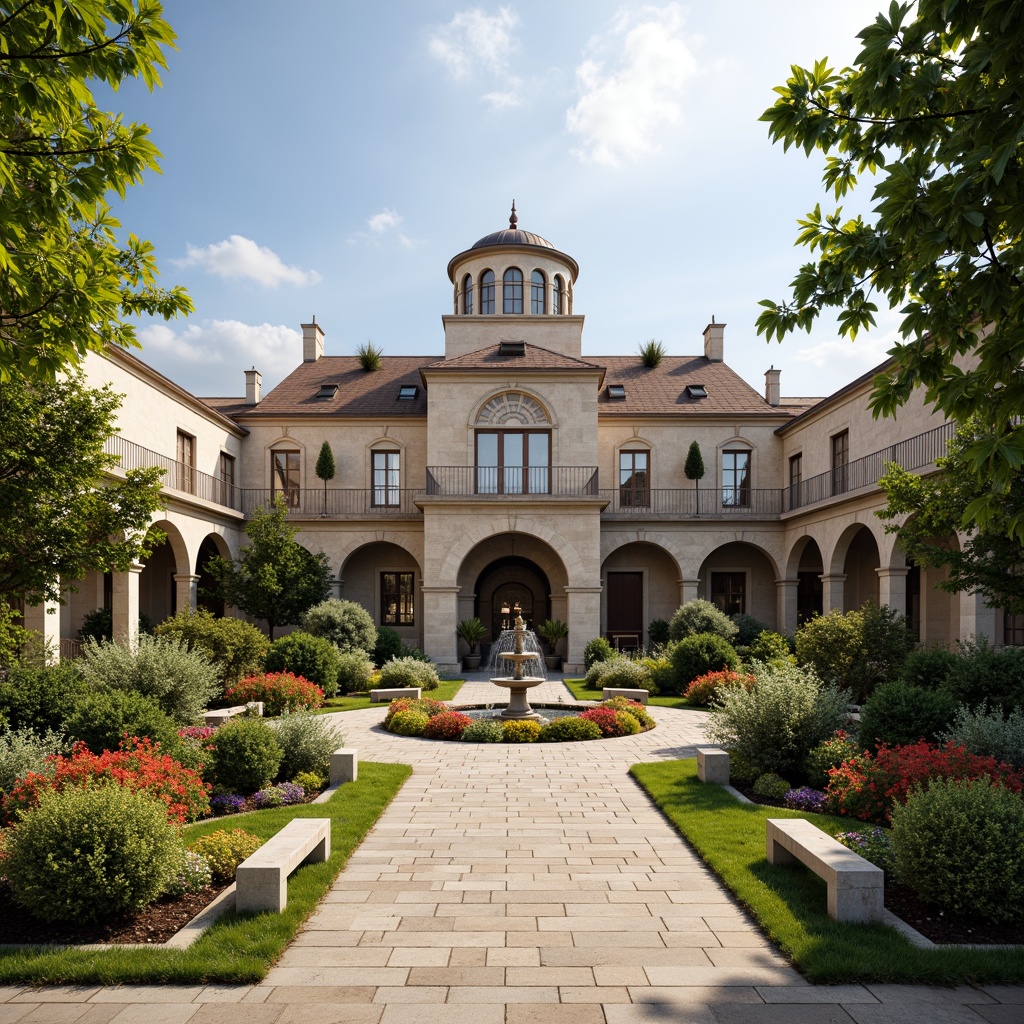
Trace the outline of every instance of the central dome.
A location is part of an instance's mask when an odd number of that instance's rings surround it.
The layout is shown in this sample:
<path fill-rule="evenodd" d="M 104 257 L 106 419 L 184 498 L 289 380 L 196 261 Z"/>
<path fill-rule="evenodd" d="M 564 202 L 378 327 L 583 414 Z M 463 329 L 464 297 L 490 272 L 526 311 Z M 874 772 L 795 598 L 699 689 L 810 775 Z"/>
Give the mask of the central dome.
<path fill-rule="evenodd" d="M 515 228 L 506 228 L 487 235 L 480 239 L 469 248 L 474 249 L 502 245 L 518 245 L 542 247 L 554 250 L 555 246 L 549 241 L 535 233 Z"/>

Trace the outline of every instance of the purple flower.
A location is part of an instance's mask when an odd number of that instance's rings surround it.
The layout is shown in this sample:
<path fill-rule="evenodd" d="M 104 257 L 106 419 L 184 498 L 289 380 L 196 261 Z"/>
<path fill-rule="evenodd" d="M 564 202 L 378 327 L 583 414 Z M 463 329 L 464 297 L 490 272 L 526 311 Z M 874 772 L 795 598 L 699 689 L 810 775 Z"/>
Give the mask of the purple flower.
<path fill-rule="evenodd" d="M 237 794 L 224 794 L 211 797 L 210 802 L 213 813 L 217 815 L 238 813 L 245 809 L 245 798 Z"/>
<path fill-rule="evenodd" d="M 786 792 L 783 799 L 784 805 L 788 808 L 816 813 L 824 813 L 827 798 L 824 792 L 807 787 L 802 787 L 797 789 L 791 789 Z"/>

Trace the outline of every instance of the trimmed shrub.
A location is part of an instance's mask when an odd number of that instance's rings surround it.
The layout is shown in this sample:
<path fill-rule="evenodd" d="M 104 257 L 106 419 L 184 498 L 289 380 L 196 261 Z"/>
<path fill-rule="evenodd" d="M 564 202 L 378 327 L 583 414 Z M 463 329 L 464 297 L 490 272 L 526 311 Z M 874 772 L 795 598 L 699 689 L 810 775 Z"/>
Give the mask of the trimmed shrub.
<path fill-rule="evenodd" d="M 430 720 L 426 713 L 414 710 L 404 710 L 395 714 L 387 725 L 388 730 L 398 735 L 409 736 L 421 736 Z"/>
<path fill-rule="evenodd" d="M 302 618 L 300 627 L 308 633 L 327 639 L 340 651 L 361 650 L 368 654 L 376 648 L 377 632 L 370 615 L 361 605 L 351 601 L 331 598 L 309 609 Z"/>
<path fill-rule="evenodd" d="M 364 693 L 373 688 L 374 666 L 372 661 L 361 651 L 351 651 L 338 653 L 337 692 L 344 693 Z"/>
<path fill-rule="evenodd" d="M 178 739 L 175 724 L 154 699 L 133 691 L 113 690 L 94 693 L 80 702 L 67 722 L 67 732 L 71 739 L 84 742 L 91 751 L 98 754 L 105 750 L 118 750 L 124 737 L 150 738 L 168 750 L 174 748 Z"/>
<path fill-rule="evenodd" d="M 307 794 L 316 793 L 326 788 L 329 782 L 329 774 L 320 774 L 316 772 L 298 772 L 291 781 L 302 787 Z"/>
<path fill-rule="evenodd" d="M 709 740 L 727 748 L 749 766 L 756 776 L 769 772 L 791 776 L 799 772 L 809 751 L 836 732 L 845 722 L 849 693 L 821 682 L 811 671 L 789 666 L 759 666 L 755 671 L 755 683 L 749 690 L 744 687 L 729 687 L 719 691 L 717 702 L 706 731 Z"/>
<path fill-rule="evenodd" d="M 934 741 L 948 727 L 954 717 L 956 708 L 952 697 L 944 690 L 925 689 L 896 680 L 879 686 L 862 708 L 859 730 L 859 741 L 864 748 L 870 749 L 882 743 L 890 745 L 910 744 L 922 740 Z"/>
<path fill-rule="evenodd" d="M 862 635 L 858 614 L 854 612 L 847 615 L 835 610 L 824 616 L 816 615 L 802 625 L 795 634 L 796 657 L 799 665 L 810 667 L 820 679 L 839 686 L 850 677 L 854 665 L 862 654 Z"/>
<path fill-rule="evenodd" d="M 781 801 L 792 788 L 788 781 L 774 773 L 766 773 L 759 776 L 755 781 L 752 787 L 754 794 L 763 797 Z"/>
<path fill-rule="evenodd" d="M 747 648 L 745 655 L 745 660 L 751 663 L 758 662 L 769 664 L 794 664 L 795 660 L 790 652 L 790 644 L 786 637 L 769 630 L 764 630 L 753 639 Z"/>
<path fill-rule="evenodd" d="M 598 707 L 587 710 L 579 715 L 580 719 L 592 722 L 598 726 L 602 736 L 610 738 L 636 734 L 641 731 L 640 722 L 627 711 L 618 711 L 612 708 Z"/>
<path fill-rule="evenodd" d="M 212 884 L 212 871 L 208 859 L 201 854 L 191 850 L 185 850 L 181 863 L 176 874 L 168 883 L 165 889 L 165 894 L 173 898 L 179 898 L 186 895 L 199 893 Z"/>
<path fill-rule="evenodd" d="M 429 718 L 450 710 L 447 704 L 425 698 L 421 699 L 401 698 L 390 703 L 383 723 L 385 728 L 389 727 L 392 720 L 399 713 L 405 711 L 414 711 L 425 714 Z"/>
<path fill-rule="evenodd" d="M 838 730 L 833 736 L 823 741 L 809 751 L 804 761 L 804 771 L 811 786 L 820 789 L 826 789 L 830 780 L 830 771 L 861 752 L 862 748 L 851 741 L 843 730 Z"/>
<path fill-rule="evenodd" d="M 638 702 L 622 696 L 617 696 L 601 703 L 598 707 L 609 708 L 616 711 L 626 711 L 637 720 L 644 731 L 649 730 L 655 726 L 655 721 L 644 706 Z"/>
<path fill-rule="evenodd" d="M 890 830 L 876 827 L 871 829 L 843 832 L 836 834 L 835 838 L 843 845 L 852 850 L 888 874 L 894 873 L 893 851 Z"/>
<path fill-rule="evenodd" d="M 211 742 L 212 763 L 211 774 L 217 784 L 231 791 L 251 793 L 263 788 L 275 778 L 281 765 L 284 753 L 275 729 L 262 719 L 237 717 L 220 726 Z"/>
<path fill-rule="evenodd" d="M 93 640 L 97 642 L 110 642 L 113 638 L 113 613 L 111 608 L 98 608 L 84 615 L 82 624 L 79 630 L 79 640 L 84 641 Z M 152 623 L 148 616 L 140 613 L 138 620 L 138 629 L 140 634 L 152 635 L 154 631 Z"/>
<path fill-rule="evenodd" d="M 84 681 L 76 663 L 65 662 L 58 665 L 42 668 L 15 666 L 8 670 L 6 681 L 0 681 L 0 720 L 5 720 L 8 729 L 31 729 L 40 734 L 50 730 L 60 733 L 80 700 L 94 691 L 94 687 Z"/>
<path fill-rule="evenodd" d="M 1012 647 L 994 648 L 982 636 L 958 645 L 958 652 L 947 673 L 943 688 L 952 694 L 956 702 L 976 707 L 984 700 L 1006 712 L 1019 705 L 1024 705 L 1024 649 Z"/>
<path fill-rule="evenodd" d="M 988 779 L 969 781 L 947 779 L 934 781 L 926 788 L 910 792 L 905 805 L 892 808 L 892 841 L 896 874 L 922 898 L 953 914 L 977 913 L 994 922 L 1024 917 L 1024 800 Z"/>
<path fill-rule="evenodd" d="M 259 838 L 241 829 L 225 830 L 216 831 L 195 840 L 189 844 L 189 849 L 204 856 L 207 860 L 214 876 L 220 880 L 231 881 L 239 864 L 253 854 L 263 843 Z"/>
<path fill-rule="evenodd" d="M 203 652 L 189 650 L 185 642 L 175 637 L 154 637 L 139 635 L 137 650 L 126 644 L 86 642 L 83 646 L 82 671 L 86 681 L 92 686 L 134 691 L 155 699 L 163 710 L 179 725 L 194 725 L 210 701 L 220 696 L 222 690 L 219 670 Z"/>
<path fill-rule="evenodd" d="M 39 734 L 30 729 L 18 729 L 0 733 L 0 795 L 11 791 L 18 780 L 31 772 L 39 774 L 45 772 L 47 759 L 63 752 L 65 745 L 65 741 L 60 733 L 49 731 Z"/>
<path fill-rule="evenodd" d="M 334 697 L 337 692 L 339 667 L 338 651 L 331 642 L 323 637 L 297 631 L 273 641 L 265 659 L 266 672 L 287 672 L 305 679 L 320 687 L 326 697 Z"/>
<path fill-rule="evenodd" d="M 611 662 L 609 670 L 601 677 L 600 682 L 601 687 L 615 687 L 650 690 L 650 671 L 640 662 L 631 660 L 627 658 L 619 658 Z"/>
<path fill-rule="evenodd" d="M 770 626 L 751 615 L 743 613 L 738 613 L 729 617 L 738 631 L 732 641 L 736 646 L 750 646 L 762 632 L 770 631 Z"/>
<path fill-rule="evenodd" d="M 1018 707 L 1006 718 L 999 710 L 988 711 L 986 702 L 982 701 L 981 705 L 973 711 L 962 704 L 958 709 L 950 729 L 938 737 L 942 741 L 964 746 L 973 754 L 994 757 L 1017 768 L 1024 768 L 1024 708 Z"/>
<path fill-rule="evenodd" d="M 700 706 L 709 706 L 721 688 L 730 686 L 743 685 L 749 687 L 753 682 L 753 676 L 741 674 L 730 670 L 725 670 L 714 672 L 709 672 L 694 679 L 688 686 L 683 695 L 689 703 Z"/>
<path fill-rule="evenodd" d="M 667 651 L 673 670 L 673 693 L 682 694 L 694 679 L 707 673 L 725 670 L 736 672 L 740 666 L 739 659 L 733 647 L 719 635 L 711 633 L 698 633 L 672 643 Z"/>
<path fill-rule="evenodd" d="M 649 645 L 653 648 L 657 648 L 665 646 L 669 640 L 669 623 L 663 619 L 654 619 L 649 622 L 647 632 Z"/>
<path fill-rule="evenodd" d="M 1024 777 L 1010 766 L 996 762 L 995 758 L 972 755 L 966 749 L 948 743 L 942 746 L 922 742 L 893 748 L 881 746 L 875 754 L 864 752 L 844 762 L 839 768 L 832 771 L 827 792 L 832 806 L 840 813 L 868 821 L 884 821 L 890 816 L 894 806 L 906 803 L 907 795 L 916 787 L 927 787 L 937 779 L 973 780 L 987 778 L 1017 794 L 1021 791 Z"/>
<path fill-rule="evenodd" d="M 612 661 L 615 656 L 615 652 L 607 639 L 601 636 L 591 639 L 584 647 L 584 668 L 588 671 L 595 663 Z"/>
<path fill-rule="evenodd" d="M 499 743 L 504 741 L 505 733 L 501 723 L 492 719 L 475 720 L 462 731 L 460 739 L 465 742 L 490 743 Z"/>
<path fill-rule="evenodd" d="M 286 713 L 319 707 L 323 702 L 323 691 L 310 681 L 286 672 L 261 674 L 248 677 L 229 689 L 225 695 L 228 700 L 237 704 L 260 701 L 264 703 L 264 712 L 269 718 Z"/>
<path fill-rule="evenodd" d="M 557 742 L 595 740 L 600 739 L 602 735 L 601 729 L 598 724 L 578 716 L 567 716 L 555 719 L 543 726 L 537 740 L 541 742 Z"/>
<path fill-rule="evenodd" d="M 451 740 L 458 739 L 469 725 L 473 724 L 473 720 L 469 716 L 456 711 L 448 710 L 430 718 L 422 733 L 424 737 L 437 740 Z"/>
<path fill-rule="evenodd" d="M 651 691 L 660 695 L 668 695 L 672 693 L 673 670 L 671 662 L 664 652 L 655 657 L 649 657 L 642 659 L 642 663 L 647 670 L 649 675 Z"/>
<path fill-rule="evenodd" d="M 669 625 L 669 636 L 672 641 L 678 641 L 688 637 L 704 634 L 713 634 L 731 643 L 738 633 L 738 627 L 719 608 L 710 602 L 702 599 L 695 599 L 680 606 L 673 615 Z"/>
<path fill-rule="evenodd" d="M 47 921 L 90 921 L 142 908 L 163 892 L 182 866 L 183 853 L 177 829 L 168 820 L 165 806 L 148 795 L 115 785 L 78 787 L 46 794 L 37 808 L 23 816 L 6 835 L 4 871 L 10 883 L 14 900 L 32 915 Z"/>
<path fill-rule="evenodd" d="M 191 650 L 196 650 L 206 655 L 219 671 L 222 686 L 227 687 L 245 676 L 261 669 L 270 645 L 268 638 L 254 625 L 241 619 L 232 617 L 216 617 L 206 609 L 183 609 L 157 626 L 153 631 L 156 636 L 178 638 Z"/>
<path fill-rule="evenodd" d="M 535 742 L 539 739 L 543 728 L 539 722 L 524 720 L 522 721 L 508 721 L 501 723 L 504 742 L 514 743 Z"/>
<path fill-rule="evenodd" d="M 282 749 L 283 753 L 277 776 L 284 780 L 293 780 L 301 773 L 311 772 L 323 776 L 330 776 L 330 754 L 343 744 L 343 737 L 332 729 L 325 717 L 305 712 L 285 713 L 272 727 L 276 738 Z"/>
<path fill-rule="evenodd" d="M 387 662 L 380 670 L 379 686 L 383 688 L 416 687 L 429 691 L 437 688 L 439 684 L 439 677 L 433 664 L 424 662 L 410 656 Z"/>
<path fill-rule="evenodd" d="M 382 667 L 387 661 L 402 657 L 402 641 L 400 635 L 390 627 L 380 626 L 377 630 L 377 639 L 372 652 L 372 660 L 377 667 Z"/>
<path fill-rule="evenodd" d="M 918 647 L 909 654 L 900 670 L 898 678 L 905 682 L 925 688 L 934 689 L 943 686 L 949 673 L 957 659 L 957 655 L 948 649 L 941 647 Z"/>
<path fill-rule="evenodd" d="M 618 657 L 614 656 L 610 660 L 595 661 L 587 670 L 584 679 L 587 688 L 594 689 L 599 687 L 603 678 L 611 669 Z"/>

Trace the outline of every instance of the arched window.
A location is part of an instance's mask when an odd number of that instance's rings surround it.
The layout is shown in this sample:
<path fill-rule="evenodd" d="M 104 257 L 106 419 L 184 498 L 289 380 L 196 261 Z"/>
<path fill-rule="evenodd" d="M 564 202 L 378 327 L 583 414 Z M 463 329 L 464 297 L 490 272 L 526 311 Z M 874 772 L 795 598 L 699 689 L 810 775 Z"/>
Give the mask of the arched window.
<path fill-rule="evenodd" d="M 503 314 L 523 314 L 523 274 L 518 268 L 508 268 L 503 275 Z"/>
<path fill-rule="evenodd" d="M 545 275 L 540 270 L 534 270 L 531 275 L 531 314 L 543 314 L 545 311 L 545 300 L 546 282 Z"/>
<path fill-rule="evenodd" d="M 480 314 L 493 314 L 495 311 L 495 276 L 492 270 L 487 270 L 481 275 L 480 282 Z"/>
<path fill-rule="evenodd" d="M 564 283 L 561 275 L 556 275 L 553 280 L 552 301 L 552 313 L 556 315 L 561 314 L 563 309 Z"/>
<path fill-rule="evenodd" d="M 463 314 L 473 314 L 473 285 L 471 275 L 467 274 L 464 278 L 463 283 Z"/>

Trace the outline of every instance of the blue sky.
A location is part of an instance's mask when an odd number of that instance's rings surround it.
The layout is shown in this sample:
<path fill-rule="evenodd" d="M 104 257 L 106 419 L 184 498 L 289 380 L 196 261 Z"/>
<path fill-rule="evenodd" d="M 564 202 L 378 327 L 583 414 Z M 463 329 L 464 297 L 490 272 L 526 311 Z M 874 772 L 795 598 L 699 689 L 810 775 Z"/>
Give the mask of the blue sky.
<path fill-rule="evenodd" d="M 626 4 L 596 0 L 471 5 L 430 0 L 386 0 L 372 5 L 328 0 L 176 0 L 165 9 L 179 42 L 157 92 L 130 82 L 113 99 L 128 119 L 148 123 L 164 169 L 131 191 L 119 213 L 125 228 L 155 243 L 163 283 L 187 286 L 197 310 L 186 320 L 140 324 L 144 360 L 201 396 L 242 394 L 244 369 L 254 364 L 272 387 L 301 359 L 300 324 L 316 313 L 330 355 L 349 354 L 369 339 L 387 354 L 442 354 L 442 314 L 452 311 L 446 262 L 480 237 L 504 226 L 514 197 L 521 227 L 545 236 L 580 263 L 574 311 L 585 315 L 584 354 L 628 354 L 655 337 L 674 355 L 702 352 L 702 331 L 713 315 L 726 324 L 726 360 L 759 391 L 769 363 L 782 368 L 783 395 L 826 395 L 879 362 L 894 340 L 894 315 L 854 343 L 838 339 L 833 321 L 779 344 L 768 345 L 754 330 L 760 298 L 781 298 L 807 251 L 793 248 L 797 219 L 826 197 L 820 184 L 821 160 L 771 145 L 759 117 L 793 65 L 825 57 L 841 67 L 857 55 L 856 33 L 875 18 L 880 0 Z"/>

